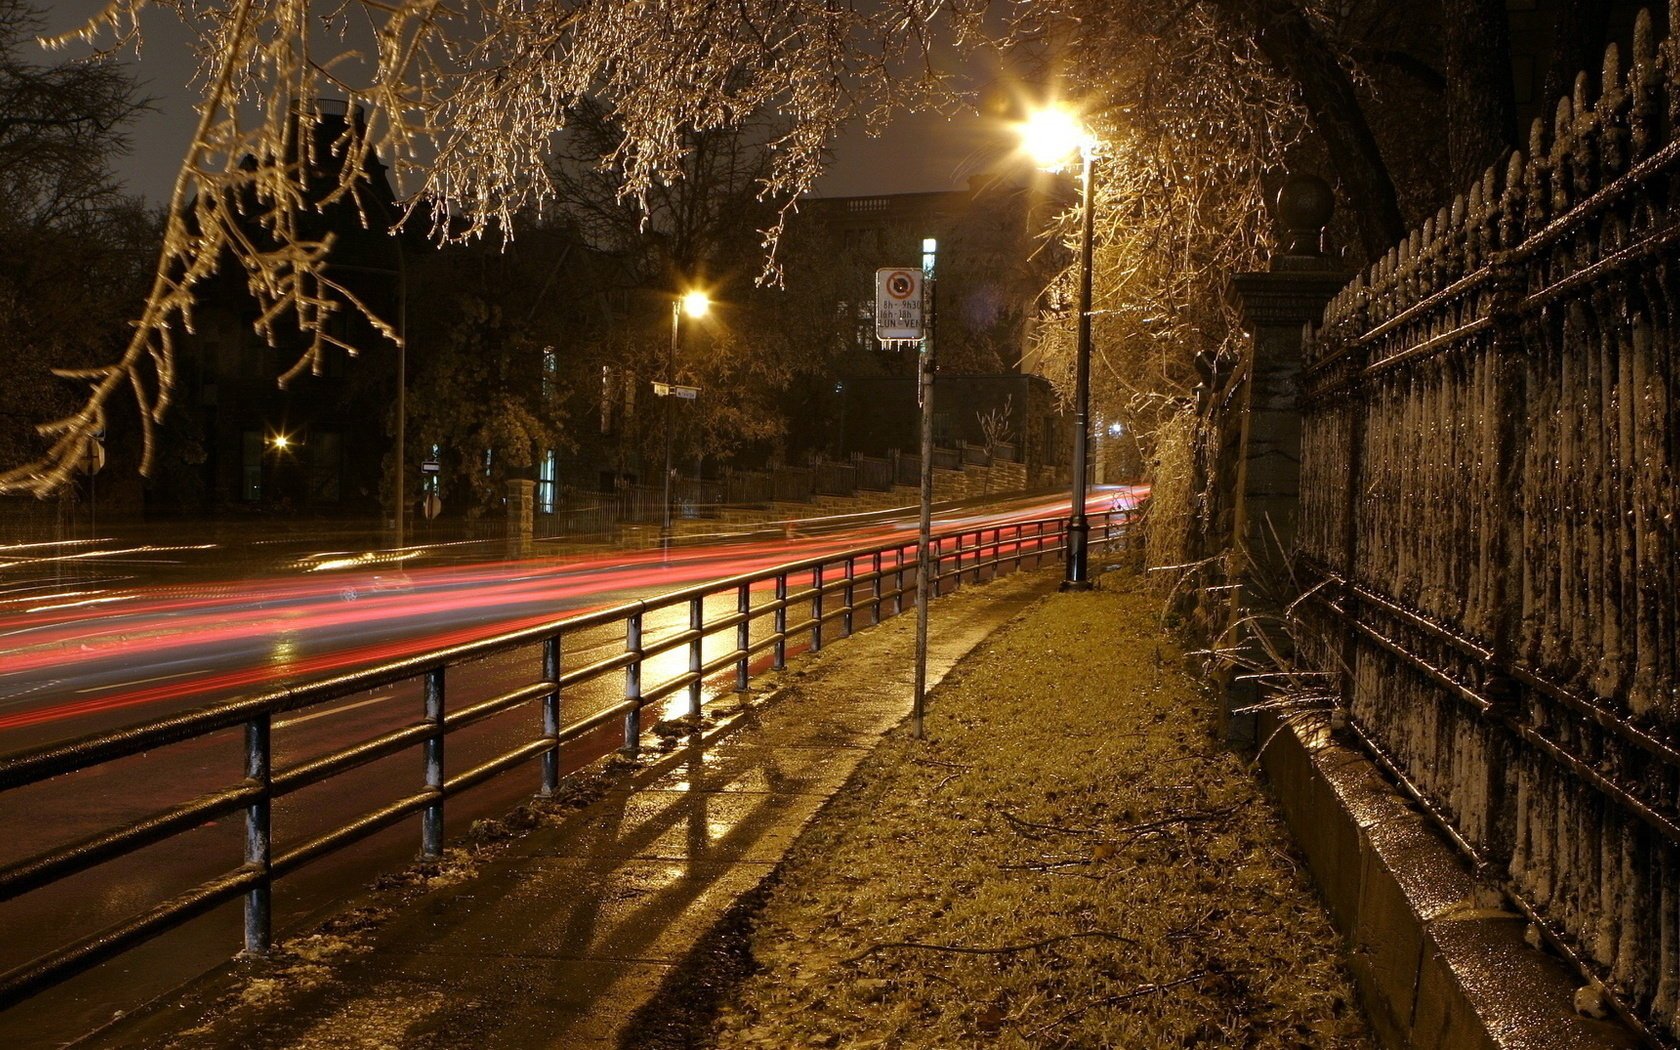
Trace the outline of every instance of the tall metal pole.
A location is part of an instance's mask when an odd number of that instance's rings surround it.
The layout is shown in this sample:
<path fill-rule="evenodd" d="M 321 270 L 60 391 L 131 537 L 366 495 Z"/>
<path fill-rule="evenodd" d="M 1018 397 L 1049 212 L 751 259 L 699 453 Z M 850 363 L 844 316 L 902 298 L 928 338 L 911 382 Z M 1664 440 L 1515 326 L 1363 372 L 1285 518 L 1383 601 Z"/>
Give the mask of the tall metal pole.
<path fill-rule="evenodd" d="M 678 347 L 681 301 L 673 299 L 671 339 L 667 368 L 664 416 L 664 474 L 660 544 L 662 551 L 668 551 L 671 543 L 671 489 L 673 429 L 672 401 L 674 396 L 675 362 Z"/>
<path fill-rule="evenodd" d="M 923 738 L 927 666 L 928 609 L 933 568 L 931 553 L 931 511 L 933 492 L 933 472 L 932 457 L 934 433 L 933 401 L 935 365 L 936 289 L 933 279 L 926 278 L 927 319 L 919 361 L 918 391 L 921 408 L 921 434 L 920 515 L 918 546 L 916 653 L 913 707 L 913 736 L 918 739 Z"/>
<path fill-rule="evenodd" d="M 405 545 L 405 513 L 406 507 L 405 484 L 406 422 L 406 360 L 407 348 L 406 295 L 407 288 L 405 256 L 400 240 L 400 234 L 393 234 L 396 250 L 398 285 L 398 323 L 399 331 L 396 410 L 396 475 L 394 488 L 395 506 L 395 545 L 400 548 Z"/>
<path fill-rule="evenodd" d="M 1093 205 L 1093 149 L 1088 145 L 1081 148 L 1082 164 L 1081 194 L 1082 230 L 1077 328 L 1075 401 L 1076 427 L 1073 454 L 1070 516 L 1067 527 L 1066 574 L 1060 590 L 1085 590 L 1092 586 L 1088 576 L 1088 537 L 1086 472 L 1089 438 L 1089 380 L 1091 349 Z"/>

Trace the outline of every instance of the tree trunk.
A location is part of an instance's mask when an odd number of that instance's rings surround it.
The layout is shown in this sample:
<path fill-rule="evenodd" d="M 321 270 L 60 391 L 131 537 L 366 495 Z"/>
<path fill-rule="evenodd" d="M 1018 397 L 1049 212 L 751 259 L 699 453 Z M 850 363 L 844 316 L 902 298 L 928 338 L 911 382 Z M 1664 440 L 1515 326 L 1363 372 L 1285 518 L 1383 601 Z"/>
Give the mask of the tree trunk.
<path fill-rule="evenodd" d="M 1443 45 L 1446 87 L 1449 187 L 1465 188 L 1518 144 L 1505 0 L 1445 0 L 1443 7 Z"/>
<path fill-rule="evenodd" d="M 1601 0 L 1559 0 L 1553 26 L 1551 46 L 1548 50 L 1552 60 L 1547 68 L 1539 98 L 1541 116 L 1549 123 L 1558 99 L 1572 92 L 1576 75 L 1583 70 L 1591 72 L 1600 68 L 1608 30 L 1609 5 Z"/>
<path fill-rule="evenodd" d="M 1393 181 L 1345 68 L 1292 0 L 1212 0 L 1213 6 L 1254 39 L 1267 59 L 1298 86 L 1312 123 L 1325 142 L 1341 186 L 1355 214 L 1366 259 L 1375 259 L 1407 234 Z"/>

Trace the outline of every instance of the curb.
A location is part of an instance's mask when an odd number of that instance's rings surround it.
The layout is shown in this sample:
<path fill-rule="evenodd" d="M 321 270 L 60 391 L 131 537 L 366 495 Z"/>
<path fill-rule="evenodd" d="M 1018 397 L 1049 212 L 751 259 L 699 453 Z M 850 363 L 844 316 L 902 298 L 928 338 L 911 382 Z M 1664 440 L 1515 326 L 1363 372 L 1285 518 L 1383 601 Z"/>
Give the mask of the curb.
<path fill-rule="evenodd" d="M 1461 859 L 1362 753 L 1335 741 L 1321 712 L 1262 713 L 1258 722 L 1259 760 L 1349 951 L 1349 961 L 1372 1027 L 1385 1047 L 1451 1050 L 1632 1050 L 1643 1044 L 1626 1027 L 1577 1015 L 1572 1004 L 1581 979 L 1560 960 L 1525 942 L 1526 919 L 1506 905 L 1496 883 L 1472 876 Z"/>

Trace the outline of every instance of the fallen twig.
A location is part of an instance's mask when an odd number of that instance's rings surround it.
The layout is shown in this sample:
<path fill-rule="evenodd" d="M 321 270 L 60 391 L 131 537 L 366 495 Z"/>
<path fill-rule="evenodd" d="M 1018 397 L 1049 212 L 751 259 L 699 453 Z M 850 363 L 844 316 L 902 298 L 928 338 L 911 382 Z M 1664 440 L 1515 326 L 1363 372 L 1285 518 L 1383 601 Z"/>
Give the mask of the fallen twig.
<path fill-rule="evenodd" d="M 1093 858 L 1089 856 L 1052 861 L 1029 862 L 1018 864 L 1011 864 L 999 865 L 999 870 L 1009 871 L 1013 870 L 1048 871 L 1060 868 L 1090 864 L 1098 862 Z"/>
<path fill-rule="evenodd" d="M 879 952 L 894 949 L 909 949 L 973 955 L 1004 955 L 1039 949 L 1061 942 L 1078 939 L 1099 938 L 1118 941 L 1134 945 L 1139 943 L 1131 938 L 1111 931 L 1096 930 L 1062 935 L 1058 935 L 1027 943 L 990 948 L 955 945 L 944 945 L 905 941 L 879 943 L 841 961 L 841 966 L 855 963 Z"/>
<path fill-rule="evenodd" d="M 1236 812 L 1237 806 L 1230 806 L 1223 809 L 1200 813 L 1179 814 L 1131 825 L 1118 829 L 1123 837 L 1119 842 L 1129 842 L 1148 833 L 1161 830 L 1171 825 L 1219 821 L 1228 819 Z"/>
<path fill-rule="evenodd" d="M 960 771 L 967 771 L 971 766 L 922 757 L 912 757 L 911 760 L 915 765 L 932 766 Z"/>
<path fill-rule="evenodd" d="M 1019 831 L 1043 831 L 1074 835 L 1088 835 L 1097 833 L 1097 829 L 1068 827 L 1061 825 L 1040 823 L 1024 820 L 1015 816 L 1006 810 L 1000 810 L 1000 815 L 1011 825 Z"/>
<path fill-rule="evenodd" d="M 1092 1009 L 1154 994 L 1188 984 L 1196 983 L 1211 976 L 1220 976 L 1214 971 L 1203 971 L 1192 975 L 1163 983 L 1142 986 L 1129 992 L 1103 997 L 1088 1002 L 1065 1013 L 1056 1019 L 1026 1033 L 1029 1040 L 1045 1032 L 1080 1016 Z"/>

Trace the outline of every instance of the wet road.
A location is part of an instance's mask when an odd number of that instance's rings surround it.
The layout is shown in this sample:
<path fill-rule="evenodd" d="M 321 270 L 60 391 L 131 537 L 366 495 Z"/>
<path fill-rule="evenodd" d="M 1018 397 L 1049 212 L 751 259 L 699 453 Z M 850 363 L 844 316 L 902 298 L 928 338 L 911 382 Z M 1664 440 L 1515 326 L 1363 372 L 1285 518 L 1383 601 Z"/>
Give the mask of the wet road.
<path fill-rule="evenodd" d="M 459 565 L 426 564 L 433 553 L 422 547 L 403 551 L 303 556 L 281 574 L 241 580 L 111 586 L 48 576 L 49 558 L 31 560 L 26 551 L 0 549 L 0 754 L 98 731 L 280 684 L 305 681 L 550 620 L 557 617 L 840 549 L 902 540 L 914 534 L 914 518 L 902 516 L 861 525 L 800 523 L 800 537 L 759 536 L 674 548 L 667 559 L 657 550 L 616 551 L 556 558 Z M 1063 512 L 1066 500 L 1035 500 L 946 515 L 936 527 L 989 525 Z M 103 563 L 168 555 L 168 547 L 109 552 Z M 180 556 L 213 559 L 215 553 L 184 551 Z M 1112 496 L 1091 503 L 1106 510 Z"/>
<path fill-rule="evenodd" d="M 801 523 L 806 536 L 764 535 L 660 551 L 619 551 L 514 562 L 430 564 L 426 550 L 296 558 L 283 572 L 246 579 L 152 584 L 50 580 L 14 554 L 13 587 L 0 597 L 0 754 L 146 720 L 221 699 L 372 664 L 830 551 L 913 539 L 916 522 L 909 517 L 830 527 Z M 0 795 L 0 864 L 9 863 L 227 785 L 243 774 L 240 732 L 229 731 Z M 0 972 L 238 866 L 243 844 L 242 821 L 228 817 L 0 906 Z M 229 905 L 0 1016 L 0 1033 L 15 1031 L 32 1044 L 67 1039 L 221 961 L 239 944 L 239 906 Z M 408 750 L 277 800 L 273 815 L 276 854 L 420 788 L 419 755 Z M 418 682 L 408 682 L 281 716 L 273 725 L 276 769 L 415 722 L 423 705 Z M 380 872 L 404 865 L 417 850 L 417 832 L 413 818 L 306 867 L 276 885 L 276 931 L 300 928 Z M 539 677 L 540 657 L 533 647 L 465 665 L 450 675 L 451 709 Z M 450 735 L 450 769 L 467 769 L 537 735 L 533 708 Z M 476 820 L 503 814 L 537 787 L 535 768 L 506 775 L 450 802 L 446 817 L 451 839 Z M 938 527 L 978 528 L 1065 513 L 1066 500 L 1017 502 L 949 516 Z M 606 627 L 566 640 L 566 665 L 580 666 L 623 649 L 622 628 Z M 563 721 L 570 722 L 623 698 L 620 674 L 566 694 Z M 609 722 L 596 737 L 562 752 L 572 768 L 614 747 L 619 727 Z M 647 624 L 648 644 L 688 626 L 680 610 L 671 610 Z M 651 663 L 650 682 L 681 673 L 687 658 L 677 651 Z M 1115 497 L 1108 492 L 1091 507 L 1106 510 Z"/>

